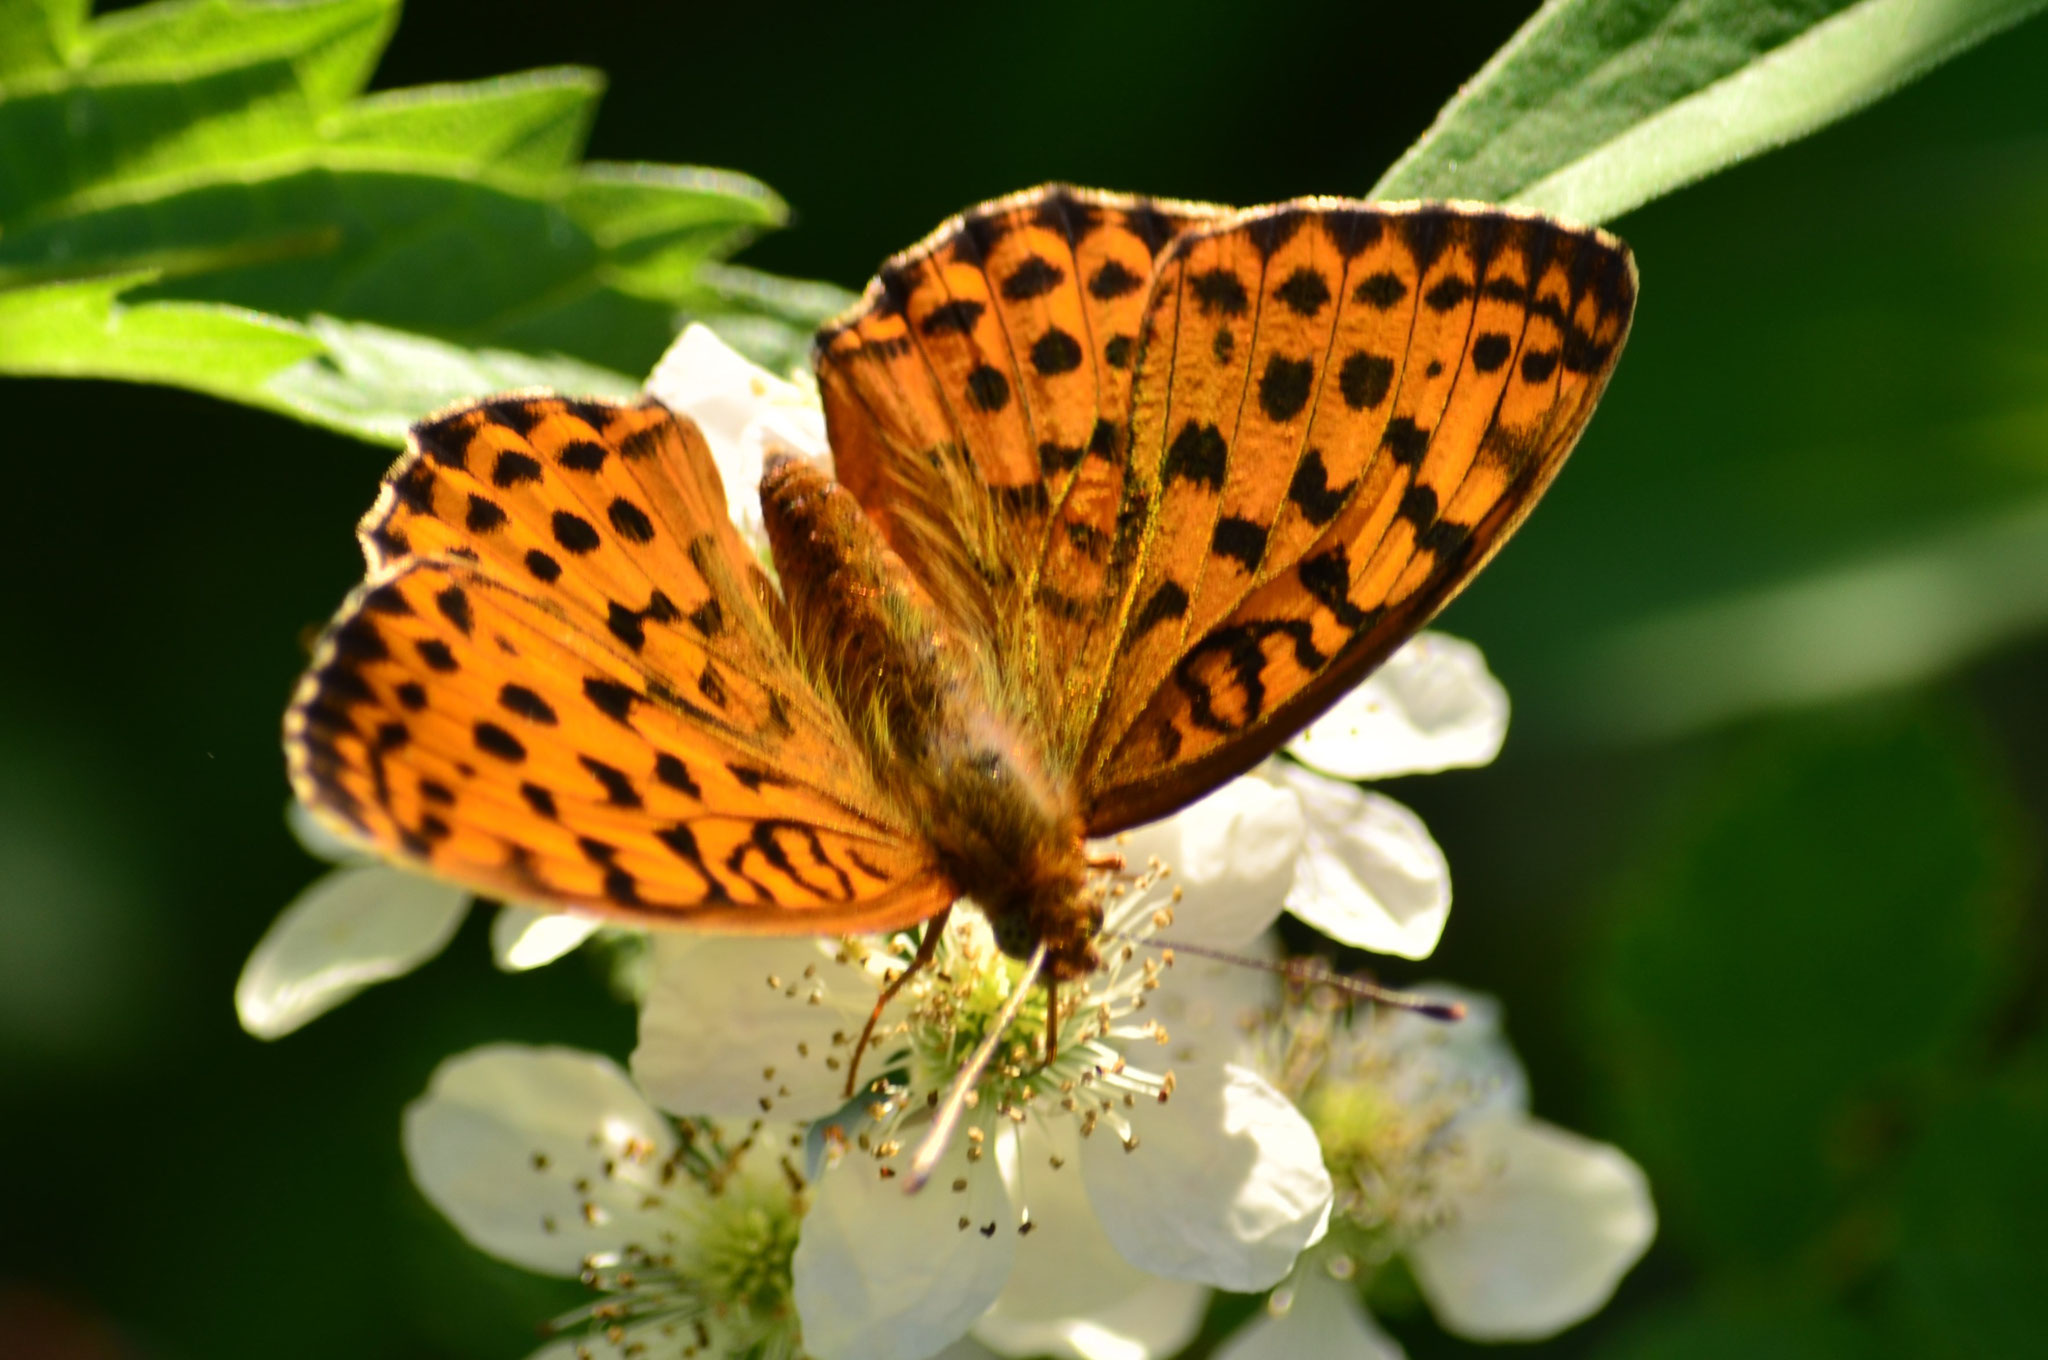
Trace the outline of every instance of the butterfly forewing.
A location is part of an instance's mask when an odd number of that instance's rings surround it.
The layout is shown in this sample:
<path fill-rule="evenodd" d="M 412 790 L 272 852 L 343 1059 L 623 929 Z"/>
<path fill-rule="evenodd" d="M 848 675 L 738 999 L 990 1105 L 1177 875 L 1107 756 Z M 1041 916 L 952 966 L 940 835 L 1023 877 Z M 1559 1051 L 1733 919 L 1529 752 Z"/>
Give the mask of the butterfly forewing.
<path fill-rule="evenodd" d="M 1226 210 L 1047 186 L 970 210 L 885 265 L 859 306 L 819 336 L 817 367 L 839 478 L 882 525 L 891 542 L 942 600 L 991 593 L 990 612 L 1011 616 L 1023 627 L 998 643 L 1023 690 L 1035 691 L 1041 657 L 1070 647 L 1084 621 L 1108 602 L 1104 572 L 1122 493 L 1122 432 L 1137 338 L 1156 255 L 1179 233 Z M 932 505 L 931 470 L 957 466 L 978 502 Z M 1047 695 L 1041 707 L 1061 709 L 1060 696 Z"/>
<path fill-rule="evenodd" d="M 1184 234 L 1162 258 L 1142 333 L 1132 400 L 1129 471 L 1120 512 L 1119 601 L 1112 617 L 1069 654 L 1076 685 L 1093 685 L 1083 759 L 1090 829 L 1098 834 L 1164 815 L 1258 761 L 1335 700 L 1442 607 L 1499 546 L 1546 486 L 1582 430 L 1624 340 L 1634 300 L 1634 271 L 1624 246 L 1605 234 L 1498 209 L 1449 205 L 1391 206 L 1314 200 L 1255 211 Z"/>
<path fill-rule="evenodd" d="M 515 396 L 454 412 L 421 426 L 362 530 L 373 572 L 330 628 L 287 719 L 288 753 L 299 798 L 382 850 L 489 889 L 611 911 L 679 916 L 728 928 L 791 931 L 875 927 L 922 918 L 950 900 L 923 848 L 873 787 L 837 711 L 797 669 L 774 621 L 772 594 L 726 518 L 724 494 L 701 436 L 652 401 L 630 406 Z"/>

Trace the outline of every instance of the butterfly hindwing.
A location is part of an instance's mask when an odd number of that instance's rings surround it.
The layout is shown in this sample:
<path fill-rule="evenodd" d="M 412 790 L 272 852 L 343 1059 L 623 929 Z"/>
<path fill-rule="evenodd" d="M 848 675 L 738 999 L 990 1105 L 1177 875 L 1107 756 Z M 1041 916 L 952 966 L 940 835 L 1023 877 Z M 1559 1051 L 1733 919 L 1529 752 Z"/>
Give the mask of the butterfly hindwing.
<path fill-rule="evenodd" d="M 927 855 L 868 781 L 840 717 L 793 664 L 775 621 L 773 597 L 725 516 L 723 491 L 700 435 L 653 402 L 622 406 L 533 396 L 501 398 L 423 423 L 362 530 L 372 572 L 329 629 L 287 718 L 287 748 L 298 797 L 381 850 L 490 890 L 613 912 L 674 917 L 732 929 L 803 931 L 905 924 L 946 905 Z"/>
<path fill-rule="evenodd" d="M 1306 200 L 1248 212 L 1183 234 L 1162 256 L 1150 296 L 1132 387 L 1129 465 L 1111 560 L 1116 609 L 1065 657 L 1089 725 L 1081 766 L 1091 833 L 1100 834 L 1167 814 L 1262 758 L 1344 693 L 1441 608 L 1498 548 L 1549 483 L 1585 424 L 1624 342 L 1634 300 L 1635 271 L 1624 246 L 1607 234 L 1493 207 Z"/>

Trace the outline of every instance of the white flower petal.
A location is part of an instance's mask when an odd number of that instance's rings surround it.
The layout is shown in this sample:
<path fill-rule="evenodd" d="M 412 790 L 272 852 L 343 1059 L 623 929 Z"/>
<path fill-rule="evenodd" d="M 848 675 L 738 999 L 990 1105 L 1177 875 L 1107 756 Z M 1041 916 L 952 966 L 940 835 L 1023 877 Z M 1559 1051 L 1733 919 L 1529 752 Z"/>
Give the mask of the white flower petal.
<path fill-rule="evenodd" d="M 1505 1115 L 1459 1130 L 1473 1154 L 1496 1172 L 1457 1203 L 1453 1222 L 1419 1240 L 1407 1252 L 1415 1278 L 1441 1324 L 1454 1333 L 1481 1341 L 1534 1340 L 1551 1335 L 1598 1311 L 1656 1234 L 1656 1215 L 1643 1171 L 1620 1150 L 1542 1122 Z"/>
<path fill-rule="evenodd" d="M 1405 1360 L 1405 1351 L 1375 1324 L 1360 1303 L 1356 1284 L 1331 1278 L 1321 1270 L 1305 1271 L 1292 1291 L 1284 1311 L 1275 1311 L 1271 1305 L 1216 1352 L 1216 1360 Z"/>
<path fill-rule="evenodd" d="M 316 880 L 284 909 L 252 951 L 236 984 L 235 1001 L 242 1026 L 263 1040 L 281 1037 L 347 1000 L 366 986 L 402 975 L 440 952 L 456 932 L 469 905 L 465 889 L 413 873 L 380 865 L 339 868 Z"/>
<path fill-rule="evenodd" d="M 672 410 L 691 419 L 704 435 L 725 487 L 732 519 L 757 547 L 766 544 L 758 497 L 758 487 L 767 453 L 779 449 L 812 458 L 829 458 L 822 412 L 804 390 L 763 370 L 734 351 L 708 327 L 693 323 L 672 343 L 647 381 L 646 388 Z"/>
<path fill-rule="evenodd" d="M 640 1014 L 639 1042 L 630 1060 L 634 1077 L 657 1105 L 679 1115 L 758 1118 L 767 1099 L 776 1118 L 807 1121 L 835 1111 L 844 1103 L 845 1071 L 828 1069 L 825 1059 L 835 1051 L 826 1043 L 835 1030 L 856 1035 L 871 1013 L 878 991 L 857 966 L 834 963 L 829 947 L 814 938 L 756 938 L 703 936 L 669 932 L 656 935 L 652 984 Z M 862 1074 L 875 1075 L 882 1055 L 870 1053 Z"/>
<path fill-rule="evenodd" d="M 1152 1277 L 1127 1262 L 1101 1230 L 1075 1162 L 1080 1139 L 1071 1120 L 1026 1125 L 1019 1134 L 1019 1190 L 1034 1230 L 1020 1242 L 1016 1264 L 1000 1297 L 975 1326 L 973 1336 L 996 1350 L 1011 1356 L 1054 1355 L 1082 1360 L 1141 1360 L 1178 1353 L 1198 1332 L 1209 1292 L 1201 1285 Z M 1064 1165 L 1055 1171 L 1049 1161 L 1056 1155 Z"/>
<path fill-rule="evenodd" d="M 658 1167 L 674 1147 L 668 1123 L 648 1105 L 617 1065 L 597 1055 L 561 1048 L 490 1045 L 442 1062 L 424 1095 L 405 1110 L 402 1139 L 407 1162 L 422 1193 L 474 1246 L 510 1262 L 550 1274 L 576 1275 L 586 1255 L 634 1241 L 651 1241 L 667 1222 L 640 1209 L 641 1198 L 658 1185 Z M 642 1150 L 638 1157 L 621 1155 L 630 1146 Z M 579 1178 L 589 1181 L 588 1193 L 576 1189 Z"/>
<path fill-rule="evenodd" d="M 1269 762 L 1263 771 L 1299 796 L 1305 824 L 1304 847 L 1286 903 L 1287 910 L 1337 941 L 1379 953 L 1419 959 L 1433 952 L 1448 919 L 1451 891 L 1447 860 L 1419 818 L 1411 810 L 1384 796 L 1280 762 Z"/>
<path fill-rule="evenodd" d="M 1281 986 L 1277 972 L 1181 953 L 1159 989 L 1148 997 L 1148 1010 L 1167 1029 L 1169 1040 L 1164 1061 L 1146 1063 L 1155 1067 L 1175 1067 L 1196 1063 L 1251 1062 L 1257 1053 L 1256 1032 L 1267 1011 L 1280 1000 Z M 1236 950 L 1242 957 L 1257 962 L 1277 961 L 1280 952 L 1276 938 L 1269 932 Z"/>
<path fill-rule="evenodd" d="M 1168 819 L 1138 829 L 1112 847 L 1133 870 L 1142 871 L 1154 855 L 1174 871 L 1166 884 L 1179 886 L 1184 892 L 1170 937 L 1220 948 L 1238 948 L 1258 936 L 1277 919 L 1303 845 L 1303 821 L 1299 801 L 1291 791 L 1263 778 L 1247 777 L 1234 780 Z"/>
<path fill-rule="evenodd" d="M 323 820 L 303 804 L 294 799 L 287 804 L 286 817 L 287 827 L 302 849 L 315 858 L 339 865 L 373 863 L 381 862 L 374 850 L 365 843 L 351 838 L 335 826 Z"/>
<path fill-rule="evenodd" d="M 993 1311 L 977 1324 L 974 1337 L 996 1352 L 1015 1357 L 1040 1356 L 1070 1357 L 1074 1360 L 1146 1360 L 1179 1354 L 1200 1331 L 1210 1291 L 1204 1286 L 1140 1274 L 1137 1283 L 1120 1298 L 1060 1319 L 1031 1322 L 1008 1319 Z"/>
<path fill-rule="evenodd" d="M 577 948 L 601 927 L 601 922 L 593 918 L 507 903 L 498 910 L 491 927 L 491 947 L 496 965 L 503 971 L 524 971 L 553 962 Z"/>
<path fill-rule="evenodd" d="M 1457 1120 L 1478 1123 L 1500 1114 L 1525 1115 L 1529 1105 L 1529 1084 L 1525 1069 L 1502 1033 L 1501 1005 L 1496 998 L 1446 983 L 1427 982 L 1408 989 L 1420 995 L 1464 1004 L 1466 1014 L 1460 1021 L 1447 1023 L 1406 1011 L 1388 1010 L 1379 1013 L 1369 1042 L 1391 1059 L 1396 1074 L 1390 1094 L 1405 1102 L 1419 1104 L 1440 1098 L 1447 1087 L 1456 1090 L 1460 1104 Z M 1362 1031 L 1353 1030 L 1354 1042 L 1364 1041 Z"/>
<path fill-rule="evenodd" d="M 1321 1237 L 1329 1222 L 1332 1188 L 1314 1130 L 1279 1092 L 1246 1067 L 1197 1064 L 1175 1070 L 1179 1084 L 1170 1104 L 1134 1109 L 1129 1116 L 1140 1145 L 1128 1152 L 1106 1126 L 1082 1144 L 1079 1166 L 1103 1229 L 1127 1260 L 1151 1273 L 1241 1292 L 1267 1289 L 1286 1276 L 1299 1253 Z"/>
<path fill-rule="evenodd" d="M 1286 746 L 1290 754 L 1307 764 L 1342 779 L 1372 779 L 1486 764 L 1495 758 L 1504 740 L 1509 712 L 1507 694 L 1474 644 L 1444 634 L 1424 633 L 1412 640 Z"/>
<path fill-rule="evenodd" d="M 881 1179 L 872 1158 L 855 1150 L 817 1183 L 793 1259 L 794 1292 L 807 1352 L 821 1360 L 924 1360 L 959 1339 L 998 1296 L 1017 1256 L 1019 1215 L 1011 1190 L 992 1161 L 1010 1155 L 1008 1131 L 996 1130 L 989 1140 L 997 1155 L 971 1166 L 966 1156 L 967 1138 L 955 1138 L 923 1193 L 907 1195 L 900 1179 Z M 952 1181 L 965 1177 L 966 1192 L 951 1192 Z"/>

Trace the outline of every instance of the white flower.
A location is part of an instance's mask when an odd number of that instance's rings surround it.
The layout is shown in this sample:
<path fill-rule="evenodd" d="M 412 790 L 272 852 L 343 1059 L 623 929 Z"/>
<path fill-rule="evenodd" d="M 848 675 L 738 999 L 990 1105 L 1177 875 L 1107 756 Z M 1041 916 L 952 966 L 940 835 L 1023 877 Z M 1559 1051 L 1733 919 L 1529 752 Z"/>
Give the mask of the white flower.
<path fill-rule="evenodd" d="M 1498 1007 L 1488 999 L 1432 987 L 1430 994 L 1466 1002 L 1468 1019 L 1448 1026 L 1398 1012 L 1381 1012 L 1345 1028 L 1327 1011 L 1299 1008 L 1277 1026 L 1270 1061 L 1317 1128 L 1336 1187 L 1336 1212 L 1329 1238 L 1270 1299 L 1266 1312 L 1219 1353 L 1227 1360 L 1304 1355 L 1400 1357 L 1401 1348 L 1372 1325 L 1358 1299 L 1358 1284 L 1393 1255 L 1404 1255 L 1424 1297 L 1445 1329 L 1477 1341 L 1532 1340 L 1551 1335 L 1597 1312 L 1654 1238 L 1656 1219 L 1644 1174 L 1625 1154 L 1529 1116 L 1526 1076 L 1498 1032 Z"/>
<path fill-rule="evenodd" d="M 335 869 L 313 883 L 284 909 L 252 951 L 237 982 L 234 1001 L 246 1031 L 264 1040 L 281 1037 L 347 1000 L 368 985 L 402 975 L 439 953 L 453 936 L 469 907 L 468 893 L 457 887 L 394 868 L 366 864 Z"/>
<path fill-rule="evenodd" d="M 804 1185 L 793 1159 L 794 1131 L 756 1124 L 735 1138 L 708 1124 L 673 1124 L 646 1103 L 623 1072 L 605 1058 L 569 1049 L 492 1045 L 447 1060 L 405 1114 L 402 1144 L 419 1189 L 472 1244 L 506 1261 L 543 1273 L 580 1277 L 597 1292 L 595 1302 L 555 1323 L 563 1338 L 539 1353 L 553 1360 L 679 1353 L 794 1358 L 802 1348 L 790 1288 L 790 1260 L 804 1203 Z"/>
<path fill-rule="evenodd" d="M 822 1360 L 930 1356 L 984 1317 L 983 1341 L 1100 1357 L 1161 1354 L 1194 1324 L 1198 1294 L 1182 1287 L 1137 1300 L 1144 1273 L 1243 1291 L 1273 1285 L 1325 1228 L 1331 1188 L 1311 1128 L 1268 1081 L 1238 1061 L 1244 970 L 1172 962 L 1139 946 L 1167 921 L 1199 938 L 1210 915 L 1239 924 L 1267 866 L 1243 844 L 1243 856 L 1223 855 L 1205 883 L 1169 897 L 1153 871 L 1107 903 L 1105 966 L 1085 982 L 1063 987 L 1058 1059 L 1043 1066 L 1046 1001 L 1042 990 L 1027 998 L 1006 1049 L 979 1085 L 964 1127 L 923 1194 L 905 1195 L 900 1179 L 936 1102 L 1015 985 L 1020 968 L 997 952 L 978 913 L 956 909 L 932 967 L 911 981 L 887 1010 L 862 1069 L 862 1096 L 848 1104 L 844 1094 L 853 1047 L 885 981 L 911 962 L 912 938 L 842 943 L 667 937 L 656 941 L 656 967 L 632 1069 L 659 1105 L 716 1116 L 762 1115 L 812 1121 L 822 1173 L 794 1264 L 807 1347 Z M 1129 1312 L 1075 1322 L 1076 1299 Z M 1278 912 L 1279 893 L 1264 893 L 1263 926 Z M 1092 1348 L 1110 1334 L 1124 1337 L 1123 1350 Z"/>

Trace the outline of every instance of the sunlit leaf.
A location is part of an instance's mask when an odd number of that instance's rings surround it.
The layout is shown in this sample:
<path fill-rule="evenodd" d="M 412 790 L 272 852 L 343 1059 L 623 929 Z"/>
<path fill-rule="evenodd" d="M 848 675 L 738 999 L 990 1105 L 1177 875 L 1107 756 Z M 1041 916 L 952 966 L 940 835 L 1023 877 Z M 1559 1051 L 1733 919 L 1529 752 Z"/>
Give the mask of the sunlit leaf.
<path fill-rule="evenodd" d="M 816 292 L 706 278 L 701 273 L 786 217 L 786 207 L 765 185 L 733 172 L 660 165 L 576 164 L 603 81 L 593 72 L 564 68 L 486 81 L 359 95 L 397 16 L 396 0 L 313 0 L 299 4 L 198 0 L 137 7 L 85 23 L 78 7 L 13 5 L 0 15 L 0 188 L 0 373 L 107 377 L 186 386 L 389 442 L 409 420 L 485 386 L 551 384 L 607 394 L 645 371 L 688 320 L 707 320 L 755 356 L 786 364 L 825 310 Z"/>
<path fill-rule="evenodd" d="M 1743 0 L 1550 0 L 1442 111 L 1430 129 L 1370 192 L 1376 198 L 1453 197 L 1518 203 L 1580 221 L 1601 222 L 1752 155 L 1800 138 L 1862 107 L 1957 53 L 2038 11 L 2048 0 L 1807 0 L 1766 6 Z"/>

